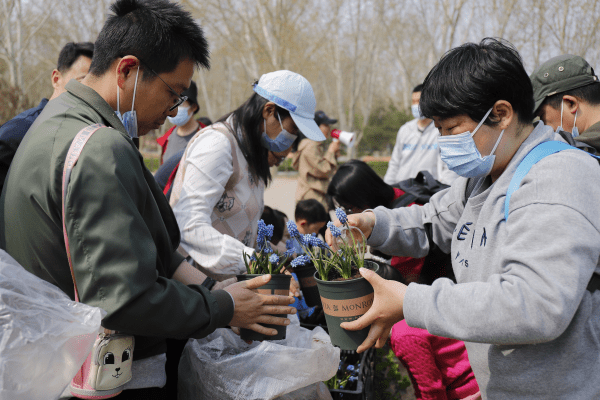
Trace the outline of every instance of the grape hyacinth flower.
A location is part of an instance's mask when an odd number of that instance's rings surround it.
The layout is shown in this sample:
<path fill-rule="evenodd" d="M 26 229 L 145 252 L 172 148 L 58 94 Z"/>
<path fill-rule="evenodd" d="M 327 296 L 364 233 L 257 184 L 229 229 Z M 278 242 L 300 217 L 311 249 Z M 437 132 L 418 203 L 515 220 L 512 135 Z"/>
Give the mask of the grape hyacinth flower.
<path fill-rule="evenodd" d="M 288 239 L 286 242 L 286 250 L 294 250 L 294 240 L 292 239 Z"/>
<path fill-rule="evenodd" d="M 331 233 L 333 237 L 340 237 L 342 234 L 342 232 L 339 227 L 335 226 L 335 224 L 331 221 L 327 223 L 327 226 Z"/>
<path fill-rule="evenodd" d="M 287 228 L 291 238 L 295 238 L 300 237 L 300 234 L 295 223 L 295 222 L 290 220 L 290 221 L 287 222 Z"/>
<path fill-rule="evenodd" d="M 335 211 L 336 216 L 340 222 L 341 224 L 346 225 L 348 221 L 346 213 L 340 208 L 338 206 Z"/>
<path fill-rule="evenodd" d="M 270 224 L 266 226 L 265 233 L 265 237 L 268 241 L 269 240 L 272 238 L 274 231 L 274 226 L 271 224 Z"/>
<path fill-rule="evenodd" d="M 290 266 L 294 268 L 296 267 L 305 265 L 309 263 L 310 263 L 310 257 L 306 255 L 302 255 L 300 256 L 299 256 L 291 262 Z"/>
<path fill-rule="evenodd" d="M 271 256 L 269 258 L 269 262 L 275 264 L 279 263 L 279 256 L 276 254 L 271 254 Z"/>
<path fill-rule="evenodd" d="M 293 256 L 294 252 L 294 250 L 292 249 L 288 250 L 286 250 L 283 255 L 283 258 L 289 258 Z"/>

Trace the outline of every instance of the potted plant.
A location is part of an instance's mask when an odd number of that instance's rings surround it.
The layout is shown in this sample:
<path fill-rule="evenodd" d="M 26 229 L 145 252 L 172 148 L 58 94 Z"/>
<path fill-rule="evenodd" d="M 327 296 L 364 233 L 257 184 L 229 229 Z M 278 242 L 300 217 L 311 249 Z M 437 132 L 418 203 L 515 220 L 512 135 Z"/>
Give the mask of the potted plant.
<path fill-rule="evenodd" d="M 369 326 L 359 331 L 347 331 L 340 327 L 341 323 L 355 320 L 367 312 L 372 304 L 374 296 L 372 285 L 360 275 L 359 268 L 364 267 L 377 271 L 378 267 L 376 263 L 363 259 L 366 252 L 366 239 L 359 229 L 348 225 L 346 213 L 338 207 L 336 214 L 342 225 L 340 229 L 330 222 L 328 226 L 334 238 L 335 242 L 332 248 L 316 237 L 311 235 L 300 235 L 294 222 L 289 221 L 287 227 L 291 237 L 296 240 L 303 249 L 306 255 L 298 257 L 292 262 L 296 265 L 308 264 L 311 260 L 316 269 L 315 278 L 321 299 L 329 333 L 333 344 L 344 350 L 355 350 L 367 338 Z M 357 240 L 354 235 L 354 231 L 363 240 Z"/>
<path fill-rule="evenodd" d="M 288 250 L 282 256 L 274 252 L 269 242 L 273 234 L 273 225 L 266 225 L 262 219 L 258 221 L 257 244 L 257 248 L 254 254 L 250 256 L 243 252 L 244 263 L 248 274 L 243 274 L 237 275 L 238 281 L 248 280 L 266 274 L 272 275 L 270 281 L 266 284 L 255 290 L 258 294 L 277 295 L 288 295 L 290 286 L 291 275 L 281 274 L 281 269 L 291 254 Z M 244 340 L 278 340 L 285 339 L 286 335 L 286 326 L 268 324 L 264 324 L 265 327 L 276 329 L 278 333 L 273 336 L 262 334 L 249 329 L 241 328 L 241 338 Z M 279 317 L 286 318 L 286 315 L 273 315 Z"/>

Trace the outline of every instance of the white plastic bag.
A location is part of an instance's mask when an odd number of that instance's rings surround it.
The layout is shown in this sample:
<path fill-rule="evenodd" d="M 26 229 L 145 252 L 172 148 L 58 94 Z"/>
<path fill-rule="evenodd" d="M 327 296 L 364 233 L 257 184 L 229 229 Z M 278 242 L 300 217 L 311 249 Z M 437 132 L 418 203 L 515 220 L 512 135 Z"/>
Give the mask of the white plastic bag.
<path fill-rule="evenodd" d="M 16 400 L 57 399 L 69 383 L 91 350 L 105 312 L 101 309 L 72 301 L 60 289 L 28 272 L 4 251 L 0 249 L 0 400 Z"/>
<path fill-rule="evenodd" d="M 289 317 L 293 322 L 287 327 L 286 340 L 255 342 L 249 345 L 243 341 L 229 329 L 219 329 L 204 339 L 190 339 L 185 348 L 179 366 L 179 377 L 178 388 L 179 400 L 251 400 L 280 398 L 287 400 L 320 400 L 331 399 L 329 392 L 322 383 L 336 374 L 340 359 L 340 350 L 332 345 L 329 336 L 322 328 L 318 327 L 311 331 L 299 326 L 298 318 L 294 315 Z"/>

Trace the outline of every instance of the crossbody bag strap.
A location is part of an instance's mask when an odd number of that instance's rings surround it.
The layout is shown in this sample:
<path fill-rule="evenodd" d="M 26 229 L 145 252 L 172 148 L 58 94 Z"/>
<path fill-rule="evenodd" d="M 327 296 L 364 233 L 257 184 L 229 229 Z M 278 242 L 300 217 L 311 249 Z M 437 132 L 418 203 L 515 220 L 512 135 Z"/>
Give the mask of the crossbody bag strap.
<path fill-rule="evenodd" d="M 75 301 L 79 302 L 79 298 L 77 286 L 73 268 L 68 237 L 65 223 L 66 207 L 66 198 L 68 186 L 70 179 L 71 173 L 85 145 L 89 139 L 97 130 L 107 126 L 100 124 L 95 124 L 82 129 L 74 138 L 68 150 L 64 165 L 62 180 L 62 209 L 62 223 L 63 233 L 67 256 L 74 287 Z"/>
<path fill-rule="evenodd" d="M 532 167 L 540 160 L 552 154 L 565 150 L 571 149 L 583 151 L 566 143 L 558 141 L 548 141 L 539 144 L 532 149 L 523 159 L 518 166 L 509 184 L 506 195 L 504 208 L 505 220 L 507 221 L 509 213 L 509 205 L 511 196 L 520 186 L 523 179 Z M 600 157 L 588 153 L 587 154 L 598 159 L 600 159 Z"/>
<path fill-rule="evenodd" d="M 504 210 L 505 216 L 505 222 L 508 219 L 510 199 L 514 191 L 518 189 L 524 177 L 536 163 L 547 156 L 564 150 L 573 149 L 583 151 L 566 143 L 558 141 L 548 141 L 539 144 L 532 149 L 523 159 L 518 166 L 509 184 L 505 200 Z M 592 293 L 600 289 L 600 275 L 594 273 L 589 281 L 586 289 Z M 599 160 L 600 160 L 600 156 L 593 155 L 584 151 L 587 154 Z"/>

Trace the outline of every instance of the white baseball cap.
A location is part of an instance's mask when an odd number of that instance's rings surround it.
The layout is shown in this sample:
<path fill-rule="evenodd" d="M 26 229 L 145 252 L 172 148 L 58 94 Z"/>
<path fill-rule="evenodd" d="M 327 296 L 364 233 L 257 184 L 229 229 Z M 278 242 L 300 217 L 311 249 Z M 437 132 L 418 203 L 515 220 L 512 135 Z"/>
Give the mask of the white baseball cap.
<path fill-rule="evenodd" d="M 313 90 L 309 82 L 302 76 L 296 73 L 286 70 L 281 70 L 262 75 L 253 90 L 262 97 L 289 111 L 292 118 L 299 130 L 308 138 L 315 141 L 322 141 L 326 138 L 314 120 L 316 105 L 316 101 Z"/>

